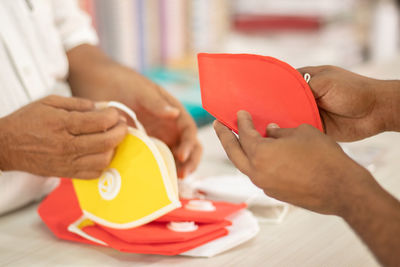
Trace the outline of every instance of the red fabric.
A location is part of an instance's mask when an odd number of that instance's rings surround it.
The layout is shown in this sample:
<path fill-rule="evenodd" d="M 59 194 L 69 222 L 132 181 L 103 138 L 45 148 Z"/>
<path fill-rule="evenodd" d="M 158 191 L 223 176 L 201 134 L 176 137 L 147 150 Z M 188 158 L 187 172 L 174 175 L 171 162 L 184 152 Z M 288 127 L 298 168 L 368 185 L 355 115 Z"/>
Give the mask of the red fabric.
<path fill-rule="evenodd" d="M 181 242 L 191 240 L 208 234 L 214 232 L 227 226 L 231 225 L 231 222 L 225 220 L 221 222 L 216 223 L 202 224 L 198 224 L 198 230 L 191 232 L 174 232 L 167 228 L 168 222 L 154 222 L 138 227 L 130 229 L 115 229 L 102 226 L 99 225 L 99 227 L 105 230 L 105 231 L 122 240 L 130 243 L 151 244 L 162 243 Z"/>
<path fill-rule="evenodd" d="M 244 203 L 237 204 L 222 202 L 218 202 L 212 201 L 213 205 L 217 208 L 213 211 L 197 211 L 186 209 L 185 206 L 189 200 L 185 199 L 181 199 L 182 207 L 174 210 L 163 216 L 155 220 L 159 222 L 180 221 L 194 221 L 200 223 L 211 223 L 224 221 L 226 217 L 237 212 L 242 209 L 246 208 L 248 206 Z"/>
<path fill-rule="evenodd" d="M 109 244 L 112 244 L 112 247 L 116 249 L 124 252 L 137 253 L 149 254 L 172 255 L 177 255 L 189 250 L 195 248 L 220 237 L 224 236 L 228 234 L 228 230 L 224 228 L 221 228 L 215 231 L 191 240 L 180 242 L 165 243 L 151 244 L 138 244 L 126 242 L 120 239 L 116 238 L 112 235 L 103 230 L 97 226 L 84 227 L 84 231 L 92 236 L 97 238 Z"/>
<path fill-rule="evenodd" d="M 200 224 L 197 231 L 185 233 L 173 232 L 166 228 L 167 222 L 155 222 L 136 228 L 126 230 L 104 229 L 104 227 L 96 225 L 83 228 L 83 231 L 96 238 L 106 242 L 109 246 L 125 252 L 170 255 L 176 255 L 228 234 L 228 232 L 224 227 L 232 224 L 228 221 L 224 220 L 209 224 Z M 48 227 L 58 238 L 78 242 L 99 245 L 66 230 L 69 225 L 79 219 L 82 215 L 72 184 L 71 180 L 67 179 L 61 179 L 61 183 L 40 205 L 37 211 L 44 222 Z"/>
<path fill-rule="evenodd" d="M 272 57 L 246 54 L 208 54 L 200 53 L 198 57 L 200 84 L 203 107 L 225 125 L 237 133 L 237 122 L 236 113 L 240 110 L 247 110 L 252 116 L 255 127 L 262 136 L 266 136 L 266 126 L 273 122 L 284 128 L 293 128 L 305 123 L 313 126 L 322 131 L 323 129 L 318 109 L 311 90 L 300 73 L 289 65 Z"/>
<path fill-rule="evenodd" d="M 73 188 L 71 180 L 67 179 L 61 179 L 60 185 L 43 200 L 38 209 L 38 213 L 47 226 L 58 238 L 73 241 L 91 244 L 96 244 L 70 232 L 67 229 L 70 224 L 78 219 L 82 216 L 82 213 Z"/>

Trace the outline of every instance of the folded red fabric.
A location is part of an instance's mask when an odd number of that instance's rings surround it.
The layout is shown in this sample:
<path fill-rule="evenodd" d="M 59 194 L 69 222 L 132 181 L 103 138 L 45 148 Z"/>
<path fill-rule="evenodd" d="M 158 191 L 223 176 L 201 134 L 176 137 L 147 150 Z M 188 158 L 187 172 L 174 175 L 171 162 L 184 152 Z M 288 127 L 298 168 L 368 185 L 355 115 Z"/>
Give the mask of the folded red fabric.
<path fill-rule="evenodd" d="M 167 228 L 168 221 L 164 219 L 158 222 L 153 222 L 133 229 L 121 230 L 111 229 L 98 225 L 92 225 L 86 226 L 81 230 L 91 236 L 104 242 L 109 246 L 118 250 L 126 252 L 168 255 L 176 255 L 204 244 L 218 238 L 228 234 L 228 231 L 224 228 L 232 223 L 223 219 L 219 215 L 218 219 L 211 223 L 197 223 L 198 229 L 190 232 L 176 232 Z M 39 215 L 47 226 L 58 238 L 71 241 L 99 245 L 68 231 L 68 227 L 83 215 L 78 202 L 70 179 L 61 179 L 60 185 L 47 197 L 43 200 L 38 209 Z M 227 214 L 244 205 L 234 205 L 228 209 L 229 204 L 220 202 L 217 206 L 225 207 L 222 214 Z M 179 214 L 185 212 L 181 211 L 171 217 L 179 219 Z M 194 218 L 192 211 L 190 211 L 191 215 L 184 218 Z"/>
<path fill-rule="evenodd" d="M 99 239 L 105 242 L 115 249 L 125 252 L 136 253 L 150 254 L 169 255 L 177 255 L 189 250 L 195 248 L 218 238 L 224 236 L 228 234 L 228 230 L 224 228 L 220 228 L 215 231 L 206 234 L 193 239 L 179 242 L 143 244 L 131 243 L 125 241 L 116 237 L 97 226 L 89 226 L 84 228 L 84 231 L 90 235 Z"/>
<path fill-rule="evenodd" d="M 41 203 L 38 208 L 38 213 L 42 220 L 57 238 L 78 242 L 98 245 L 98 244 L 87 240 L 75 234 L 68 231 L 68 226 L 82 216 L 82 212 L 79 206 L 72 184 L 71 180 L 67 179 L 61 179 L 60 185 L 47 196 Z"/>
<path fill-rule="evenodd" d="M 196 224 L 198 228 L 194 231 L 186 232 L 177 232 L 170 230 L 167 226 L 169 222 L 154 222 L 138 227 L 130 229 L 116 229 L 104 227 L 99 225 L 100 228 L 123 241 L 130 243 L 153 244 L 161 243 L 182 242 L 194 239 L 208 234 L 214 232 L 227 226 L 231 225 L 231 222 L 224 220 L 224 221 L 213 223 L 200 224 Z M 100 237 L 99 239 L 104 240 Z"/>
<path fill-rule="evenodd" d="M 155 220 L 155 221 L 159 222 L 180 221 L 194 221 L 198 223 L 211 223 L 224 221 L 226 217 L 237 212 L 242 209 L 246 208 L 248 206 L 244 203 L 235 204 L 233 203 L 221 202 L 211 201 L 216 210 L 210 211 L 192 210 L 187 208 L 186 204 L 187 205 L 190 200 L 188 199 L 181 199 L 182 207 L 178 208 Z"/>

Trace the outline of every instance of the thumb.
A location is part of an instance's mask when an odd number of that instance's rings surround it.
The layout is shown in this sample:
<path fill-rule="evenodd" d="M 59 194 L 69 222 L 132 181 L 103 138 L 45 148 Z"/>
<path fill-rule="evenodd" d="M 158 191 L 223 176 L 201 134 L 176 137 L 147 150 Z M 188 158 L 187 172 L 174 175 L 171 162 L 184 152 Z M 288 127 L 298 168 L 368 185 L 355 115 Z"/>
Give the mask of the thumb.
<path fill-rule="evenodd" d="M 179 115 L 180 111 L 179 109 L 171 105 L 162 95 L 154 91 L 150 93 L 145 95 L 140 104 L 148 112 L 158 117 L 169 118 L 175 118 Z"/>
<path fill-rule="evenodd" d="M 280 138 L 284 137 L 289 136 L 292 134 L 293 130 L 292 128 L 280 128 L 277 124 L 273 123 L 269 123 L 271 124 L 268 124 L 267 129 L 266 128 L 267 137 L 276 138 Z"/>

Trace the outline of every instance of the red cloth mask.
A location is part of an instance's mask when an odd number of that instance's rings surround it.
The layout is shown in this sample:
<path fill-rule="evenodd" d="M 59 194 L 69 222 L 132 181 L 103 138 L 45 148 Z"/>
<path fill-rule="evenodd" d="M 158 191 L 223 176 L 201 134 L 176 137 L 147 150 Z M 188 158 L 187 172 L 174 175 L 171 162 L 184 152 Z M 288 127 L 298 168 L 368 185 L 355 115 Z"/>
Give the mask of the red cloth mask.
<path fill-rule="evenodd" d="M 203 107 L 212 115 L 236 133 L 238 133 L 236 113 L 240 110 L 247 110 L 252 116 L 255 127 L 262 136 L 266 136 L 266 128 L 269 123 L 276 123 L 282 128 L 295 128 L 302 124 L 309 124 L 322 131 L 323 129 L 318 109 L 310 87 L 298 71 L 289 65 L 272 57 L 246 54 L 210 54 L 200 53 L 198 57 L 200 84 Z"/>

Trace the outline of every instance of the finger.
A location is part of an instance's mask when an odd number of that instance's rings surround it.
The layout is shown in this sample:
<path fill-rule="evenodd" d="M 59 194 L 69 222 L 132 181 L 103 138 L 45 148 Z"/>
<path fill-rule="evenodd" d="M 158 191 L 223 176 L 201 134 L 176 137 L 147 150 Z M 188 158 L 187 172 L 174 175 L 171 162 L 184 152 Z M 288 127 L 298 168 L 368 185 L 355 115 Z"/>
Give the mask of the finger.
<path fill-rule="evenodd" d="M 91 111 L 89 112 L 75 112 L 77 111 L 70 112 L 66 123 L 68 132 L 73 135 L 88 134 L 92 133 L 103 132 L 109 129 L 117 124 L 121 120 L 125 119 L 120 115 L 116 109 L 112 108 L 107 108 L 107 109 Z"/>
<path fill-rule="evenodd" d="M 201 159 L 202 151 L 202 147 L 198 142 L 193 149 L 191 154 L 189 158 L 184 163 L 180 163 L 178 166 L 178 177 L 180 178 L 184 178 L 191 173 L 196 169 Z"/>
<path fill-rule="evenodd" d="M 114 154 L 114 153 L 113 149 L 109 151 L 97 154 L 93 154 L 81 156 L 76 158 L 73 163 L 76 168 L 82 171 L 104 170 L 108 167 L 112 159 Z"/>
<path fill-rule="evenodd" d="M 239 142 L 235 135 L 226 127 L 217 121 L 214 121 L 214 128 L 219 139 L 228 157 L 237 168 L 243 173 L 248 174 L 250 170 L 250 163 Z"/>
<path fill-rule="evenodd" d="M 148 112 L 158 117 L 169 118 L 175 118 L 179 115 L 180 111 L 180 110 L 169 103 L 168 101 L 161 92 L 162 88 L 160 90 L 157 85 L 152 85 L 157 87 L 155 90 L 148 90 L 146 94 L 143 98 L 140 103 Z"/>
<path fill-rule="evenodd" d="M 57 108 L 64 109 L 68 111 L 89 111 L 94 109 L 94 104 L 95 103 L 90 100 L 81 98 L 73 97 L 64 97 L 55 95 L 51 95 L 47 97 L 46 97 L 41 100 L 41 102 L 47 105 Z"/>
<path fill-rule="evenodd" d="M 180 162 L 185 162 L 189 157 L 197 142 L 198 142 L 197 137 L 197 130 L 195 124 L 189 121 L 185 121 L 186 125 L 182 126 L 178 125 L 178 127 L 183 127 L 178 147 L 174 150 L 174 153 Z"/>
<path fill-rule="evenodd" d="M 299 68 L 298 71 L 304 76 L 305 73 L 309 73 L 311 77 L 310 81 L 308 83 L 313 94 L 316 99 L 320 98 L 327 93 L 327 87 L 328 89 L 327 83 L 331 80 L 324 78 L 318 74 L 320 74 L 325 71 L 330 70 L 331 66 L 326 65 L 324 66 L 307 67 Z M 315 77 L 317 76 L 318 78 Z"/>
<path fill-rule="evenodd" d="M 112 150 L 116 148 L 122 141 L 126 135 L 128 131 L 126 123 L 120 121 L 117 125 L 105 132 L 101 133 L 82 135 L 77 136 L 72 140 L 71 145 L 71 153 L 79 155 L 84 155 L 100 153 Z"/>
<path fill-rule="evenodd" d="M 280 138 L 292 135 L 293 133 L 294 128 L 280 128 L 277 124 L 273 123 L 270 123 L 267 127 L 267 136 L 269 137 L 276 138 Z"/>
<path fill-rule="evenodd" d="M 239 141 L 240 143 L 247 155 L 252 152 L 253 149 L 256 144 L 256 142 L 261 136 L 254 126 L 251 115 L 247 112 L 243 110 L 242 110 L 237 113 L 238 125 Z"/>
<path fill-rule="evenodd" d="M 85 171 L 78 171 L 73 174 L 70 178 L 85 179 L 94 179 L 98 178 L 102 175 L 103 171 L 101 170 L 92 171 L 88 171 L 84 170 Z"/>
<path fill-rule="evenodd" d="M 165 90 L 161 88 L 159 88 L 160 93 L 168 103 L 172 106 L 177 108 L 181 110 L 184 110 L 184 108 L 181 102 L 174 97 Z"/>

